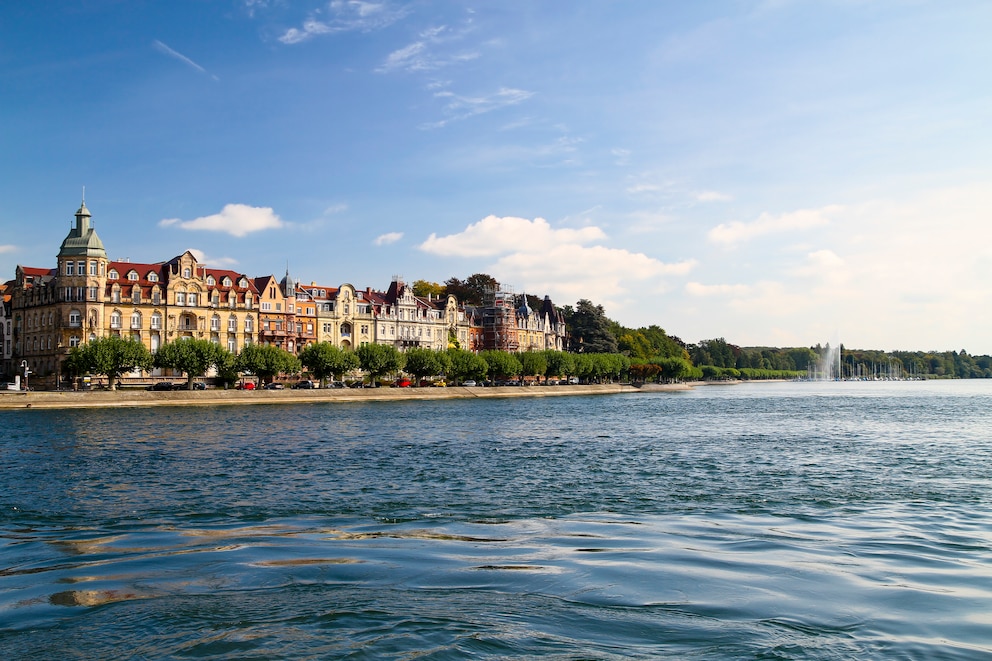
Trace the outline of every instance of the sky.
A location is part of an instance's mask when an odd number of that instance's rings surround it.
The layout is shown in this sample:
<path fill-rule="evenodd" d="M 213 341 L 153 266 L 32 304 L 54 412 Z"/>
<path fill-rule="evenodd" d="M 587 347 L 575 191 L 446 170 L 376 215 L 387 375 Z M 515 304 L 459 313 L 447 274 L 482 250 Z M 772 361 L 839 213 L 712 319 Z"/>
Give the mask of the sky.
<path fill-rule="evenodd" d="M 570 305 L 587 298 L 626 327 L 657 325 L 688 343 L 720 337 L 740 346 L 806 346 L 842 343 L 851 349 L 992 351 L 992 4 L 986 0 L 570 0 L 432 1 L 278 0 L 50 0 L 0 3 L 0 276 L 13 278 L 16 265 L 51 267 L 83 196 L 111 259 L 159 263 L 190 249 L 209 265 L 257 276 L 289 272 L 300 282 L 386 289 L 395 275 L 408 282 L 489 274 L 511 289 Z"/>

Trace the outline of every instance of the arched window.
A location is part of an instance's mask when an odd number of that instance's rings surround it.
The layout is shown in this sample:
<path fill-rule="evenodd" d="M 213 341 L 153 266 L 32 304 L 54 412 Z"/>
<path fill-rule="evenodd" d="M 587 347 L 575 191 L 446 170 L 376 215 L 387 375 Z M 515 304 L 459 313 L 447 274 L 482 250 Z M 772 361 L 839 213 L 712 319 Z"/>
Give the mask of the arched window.
<path fill-rule="evenodd" d="M 233 314 L 229 316 L 228 325 L 228 331 L 233 333 L 237 333 L 237 317 Z"/>
<path fill-rule="evenodd" d="M 122 322 L 122 313 L 118 310 L 114 310 L 111 315 L 110 322 L 111 328 L 117 329 L 121 328 Z"/>
<path fill-rule="evenodd" d="M 252 316 L 248 316 L 245 320 L 245 332 L 251 333 L 254 329 L 254 319 Z"/>
<path fill-rule="evenodd" d="M 139 277 L 137 272 L 136 271 L 132 269 L 127 274 L 127 279 L 130 281 L 135 281 L 139 280 Z"/>
<path fill-rule="evenodd" d="M 114 269 L 109 269 L 107 277 L 111 280 L 115 280 L 119 278 L 118 272 Z"/>
<path fill-rule="evenodd" d="M 140 312 L 136 311 L 131 314 L 131 329 L 140 329 L 142 325 L 142 316 Z"/>
<path fill-rule="evenodd" d="M 210 326 L 210 331 L 219 331 L 221 326 L 221 320 L 219 314 L 215 314 L 211 317 Z"/>
<path fill-rule="evenodd" d="M 150 322 L 150 327 L 157 330 L 162 328 L 162 316 L 160 312 L 155 312 L 151 315 Z"/>

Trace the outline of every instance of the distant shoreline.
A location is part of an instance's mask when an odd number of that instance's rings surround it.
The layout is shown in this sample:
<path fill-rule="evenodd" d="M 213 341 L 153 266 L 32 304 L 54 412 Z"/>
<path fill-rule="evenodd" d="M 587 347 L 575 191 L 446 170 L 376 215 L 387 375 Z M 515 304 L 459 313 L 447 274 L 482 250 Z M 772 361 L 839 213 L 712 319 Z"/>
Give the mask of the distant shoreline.
<path fill-rule="evenodd" d="M 62 391 L 0 392 L 0 410 L 20 409 L 127 408 L 157 406 L 208 406 L 387 401 L 420 401 L 429 400 L 564 396 L 683 391 L 692 389 L 692 384 L 647 384 L 641 387 L 617 384 L 588 385 L 492 387 L 400 388 L 380 388 L 253 391 L 213 389 L 202 391 L 180 391 L 158 392 L 135 390 L 70 392 Z"/>

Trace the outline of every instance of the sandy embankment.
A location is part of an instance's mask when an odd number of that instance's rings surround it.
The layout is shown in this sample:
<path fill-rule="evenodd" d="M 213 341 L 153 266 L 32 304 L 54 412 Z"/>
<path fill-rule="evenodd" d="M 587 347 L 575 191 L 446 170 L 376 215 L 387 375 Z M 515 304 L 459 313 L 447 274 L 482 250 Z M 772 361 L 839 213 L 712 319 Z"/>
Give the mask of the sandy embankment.
<path fill-rule="evenodd" d="M 277 404 L 298 403 L 424 400 L 594 395 L 685 390 L 691 387 L 684 384 L 661 385 L 651 384 L 641 387 L 616 384 L 594 385 L 503 387 L 394 388 L 251 391 L 212 389 L 201 391 L 154 392 L 139 390 L 69 392 L 0 392 L 0 409 L 36 408 L 41 409 L 163 406 Z"/>

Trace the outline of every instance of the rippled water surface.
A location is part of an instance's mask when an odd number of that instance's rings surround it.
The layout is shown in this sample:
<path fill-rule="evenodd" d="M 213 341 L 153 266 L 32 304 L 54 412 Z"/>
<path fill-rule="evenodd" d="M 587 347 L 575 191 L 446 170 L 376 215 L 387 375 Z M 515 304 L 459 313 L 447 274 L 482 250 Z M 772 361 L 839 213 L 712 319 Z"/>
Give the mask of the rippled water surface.
<path fill-rule="evenodd" d="M 992 382 L 771 384 L 701 387 L 693 392 L 495 400 L 70 411 L 0 412 L 0 659 L 188 658 L 211 659 L 335 658 L 378 659 L 544 658 L 821 659 L 992 659 Z"/>

